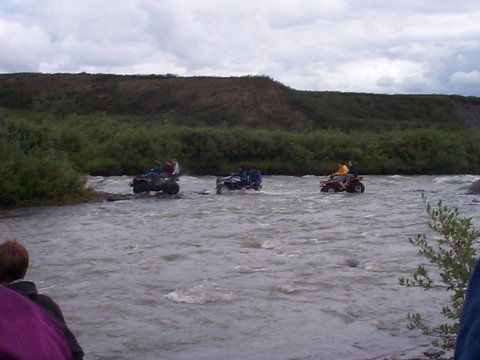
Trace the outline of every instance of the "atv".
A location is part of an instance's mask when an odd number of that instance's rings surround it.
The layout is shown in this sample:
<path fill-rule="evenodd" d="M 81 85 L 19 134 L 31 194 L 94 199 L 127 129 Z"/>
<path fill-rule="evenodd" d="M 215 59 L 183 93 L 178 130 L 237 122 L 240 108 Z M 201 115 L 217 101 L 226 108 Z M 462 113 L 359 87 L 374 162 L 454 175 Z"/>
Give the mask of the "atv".
<path fill-rule="evenodd" d="M 320 188 L 321 192 L 341 192 L 343 191 L 351 193 L 364 193 L 365 188 L 362 182 L 363 178 L 364 177 L 356 176 L 348 178 L 344 188 L 337 182 L 337 178 L 330 176 L 328 180 L 322 181 L 320 184 Z"/>
<path fill-rule="evenodd" d="M 261 190 L 262 185 L 254 182 L 250 183 L 241 180 L 240 176 L 231 176 L 224 178 L 217 178 L 216 183 L 216 190 L 217 194 L 222 194 L 229 191 L 248 189 Z"/>
<path fill-rule="evenodd" d="M 137 176 L 130 182 L 130 186 L 133 187 L 133 192 L 136 194 L 148 194 L 152 191 L 157 192 L 162 192 L 169 195 L 176 195 L 179 191 L 179 186 L 177 182 L 175 177 L 164 177 L 160 176 L 152 177 Z"/>

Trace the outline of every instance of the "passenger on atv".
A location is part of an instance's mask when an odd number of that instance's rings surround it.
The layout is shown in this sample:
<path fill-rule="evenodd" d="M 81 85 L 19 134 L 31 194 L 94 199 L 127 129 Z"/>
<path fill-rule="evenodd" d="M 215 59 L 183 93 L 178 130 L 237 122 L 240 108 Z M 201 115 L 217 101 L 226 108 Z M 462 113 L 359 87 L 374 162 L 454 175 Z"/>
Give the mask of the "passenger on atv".
<path fill-rule="evenodd" d="M 348 163 L 348 168 L 349 170 L 347 176 L 346 182 L 350 179 L 354 177 L 358 177 L 359 175 L 359 173 L 355 164 L 351 159 Z"/>
<path fill-rule="evenodd" d="M 260 188 L 261 188 L 261 183 L 262 181 L 260 169 L 259 171 L 256 166 L 252 166 L 249 171 L 248 176 L 249 186 L 257 190 Z"/>

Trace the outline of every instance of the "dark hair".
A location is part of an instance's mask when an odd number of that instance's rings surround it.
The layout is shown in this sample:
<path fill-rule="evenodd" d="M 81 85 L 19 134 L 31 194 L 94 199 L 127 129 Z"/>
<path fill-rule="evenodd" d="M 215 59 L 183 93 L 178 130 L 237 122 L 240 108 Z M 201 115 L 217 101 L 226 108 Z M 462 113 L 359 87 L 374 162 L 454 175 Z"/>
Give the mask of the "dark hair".
<path fill-rule="evenodd" d="M 29 257 L 28 250 L 15 239 L 9 239 L 0 245 L 0 283 L 9 283 L 15 280 L 23 279 L 26 273 L 29 263 Z"/>

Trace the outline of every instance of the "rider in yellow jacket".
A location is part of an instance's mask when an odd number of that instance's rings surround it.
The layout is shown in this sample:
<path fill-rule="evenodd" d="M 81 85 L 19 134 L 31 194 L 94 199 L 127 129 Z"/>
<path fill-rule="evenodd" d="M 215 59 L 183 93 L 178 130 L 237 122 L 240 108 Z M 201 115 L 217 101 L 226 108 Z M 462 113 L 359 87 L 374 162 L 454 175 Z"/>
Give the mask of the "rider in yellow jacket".
<path fill-rule="evenodd" d="M 345 176 L 348 174 L 349 170 L 349 169 L 343 161 L 340 161 L 338 165 L 339 165 L 339 167 L 336 172 L 331 175 L 332 176 Z"/>
<path fill-rule="evenodd" d="M 349 170 L 349 169 L 343 161 L 340 161 L 338 165 L 339 165 L 339 167 L 335 173 L 331 174 L 332 177 L 336 176 L 337 178 L 337 184 L 343 189 L 345 189 L 345 187 L 344 183 L 348 174 Z"/>

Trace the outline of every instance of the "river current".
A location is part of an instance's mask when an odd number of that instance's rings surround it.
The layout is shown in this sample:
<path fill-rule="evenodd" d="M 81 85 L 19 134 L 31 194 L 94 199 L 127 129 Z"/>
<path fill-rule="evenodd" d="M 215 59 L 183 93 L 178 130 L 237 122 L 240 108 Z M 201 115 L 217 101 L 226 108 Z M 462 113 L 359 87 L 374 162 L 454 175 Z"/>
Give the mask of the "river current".
<path fill-rule="evenodd" d="M 215 194 L 215 178 L 185 176 L 180 179 L 180 196 L 172 198 L 152 197 L 73 205 L 0 210 L 0 231 L 2 238 L 15 237 L 26 245 L 30 253 L 30 267 L 27 278 L 36 282 L 39 289 L 56 300 L 86 353 L 86 359 L 279 359 L 311 359 L 356 360 L 416 356 L 429 349 L 429 340 L 418 332 L 407 330 L 407 312 L 418 312 L 433 323 L 446 322 L 440 313 L 442 305 L 448 303 L 448 294 L 442 288 L 429 291 L 399 286 L 398 277 L 407 276 L 425 260 L 407 240 L 421 232 L 436 237 L 429 229 L 421 192 L 433 206 L 440 198 L 447 207 L 457 206 L 463 216 L 471 217 L 476 228 L 480 227 L 480 196 L 466 194 L 466 187 L 479 177 L 463 176 L 364 176 L 365 194 L 326 194 L 319 191 L 320 177 L 264 176 L 262 190 L 219 195 Z M 89 184 L 97 189 L 114 193 L 130 193 L 129 177 L 90 177 Z"/>

